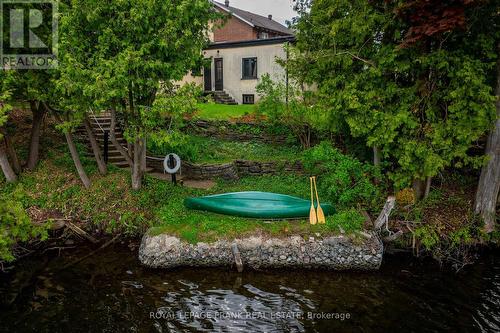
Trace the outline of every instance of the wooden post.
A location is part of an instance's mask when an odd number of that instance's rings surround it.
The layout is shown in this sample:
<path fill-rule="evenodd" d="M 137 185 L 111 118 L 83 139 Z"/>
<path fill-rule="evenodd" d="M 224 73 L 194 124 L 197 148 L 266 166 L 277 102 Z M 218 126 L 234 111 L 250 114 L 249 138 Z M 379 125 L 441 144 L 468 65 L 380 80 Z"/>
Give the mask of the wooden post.
<path fill-rule="evenodd" d="M 237 270 L 239 273 L 243 272 L 243 265 L 240 254 L 239 250 L 236 243 L 233 243 L 231 247 L 231 248 L 234 258 Z"/>
<path fill-rule="evenodd" d="M 379 230 L 380 229 L 381 229 L 384 224 L 388 225 L 388 220 L 391 213 L 395 206 L 396 200 L 396 198 L 392 196 L 389 196 L 380 214 L 376 220 L 374 224 L 375 229 Z"/>

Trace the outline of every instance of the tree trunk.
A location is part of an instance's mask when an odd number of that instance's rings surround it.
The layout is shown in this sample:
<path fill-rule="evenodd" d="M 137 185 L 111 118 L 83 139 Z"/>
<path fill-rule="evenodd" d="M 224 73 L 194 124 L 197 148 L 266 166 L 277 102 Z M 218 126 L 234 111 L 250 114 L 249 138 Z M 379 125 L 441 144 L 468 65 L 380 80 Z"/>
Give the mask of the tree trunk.
<path fill-rule="evenodd" d="M 8 183 L 12 183 L 17 181 L 17 176 L 11 166 L 8 160 L 6 152 L 2 144 L 0 144 L 0 166 Z"/>
<path fill-rule="evenodd" d="M 413 188 L 415 195 L 415 200 L 418 201 L 419 201 L 424 198 L 425 191 L 425 187 L 426 185 L 424 180 L 418 179 L 414 179 L 413 184 Z"/>
<path fill-rule="evenodd" d="M 90 123 L 87 117 L 85 117 L 84 121 L 84 125 L 87 133 L 95 159 L 98 166 L 99 172 L 104 176 L 107 172 L 107 167 L 104 161 L 98 144 Z"/>
<path fill-rule="evenodd" d="M 146 139 L 143 139 L 143 147 L 141 157 L 141 170 L 144 175 L 146 173 L 147 165 L 147 146 Z"/>
<path fill-rule="evenodd" d="M 142 181 L 143 173 L 141 165 L 142 165 L 142 158 L 144 147 L 144 139 L 136 139 L 134 145 L 134 154 L 132 172 L 132 190 L 139 190 L 142 185 Z"/>
<path fill-rule="evenodd" d="M 121 145 L 116 138 L 115 130 L 116 128 L 116 111 L 113 107 L 111 110 L 111 114 L 110 135 L 110 139 L 113 144 L 115 147 L 126 160 L 129 165 L 129 166 L 133 166 L 134 163 L 130 155 L 130 149 L 128 153 Z"/>
<path fill-rule="evenodd" d="M 0 130 L 0 132 L 3 136 L 4 137 L 5 149 L 8 157 L 12 164 L 12 168 L 16 174 L 20 174 L 22 170 L 20 162 L 16 152 L 10 139 L 10 138 L 5 130 Z"/>
<path fill-rule="evenodd" d="M 91 184 L 90 180 L 87 175 L 81 163 L 78 152 L 72 138 L 72 136 L 70 132 L 65 132 L 65 136 L 70 152 L 72 158 L 80 178 L 86 188 L 89 188 Z"/>
<path fill-rule="evenodd" d="M 495 230 L 496 208 L 498 202 L 500 186 L 500 42 L 496 45 L 499 56 L 497 63 L 497 80 L 495 92 L 496 94 L 496 110 L 497 118 L 495 123 L 495 127 L 491 132 L 488 137 L 486 149 L 486 153 L 489 157 L 488 163 L 482 169 L 475 200 L 475 212 L 482 217 L 485 223 L 485 232 L 490 233 Z"/>
<path fill-rule="evenodd" d="M 380 167 L 381 161 L 380 155 L 380 151 L 378 147 L 377 146 L 373 146 L 373 160 L 374 166 L 379 167 Z"/>
<path fill-rule="evenodd" d="M 424 195 L 424 199 L 428 197 L 430 193 L 432 181 L 432 177 L 427 177 L 426 182 L 425 190 Z"/>
<path fill-rule="evenodd" d="M 31 99 L 30 105 L 33 116 L 32 126 L 31 130 L 30 143 L 27 164 L 26 168 L 29 170 L 34 170 L 38 162 L 39 158 L 40 135 L 41 127 L 46 111 L 45 107 L 41 104 Z"/>

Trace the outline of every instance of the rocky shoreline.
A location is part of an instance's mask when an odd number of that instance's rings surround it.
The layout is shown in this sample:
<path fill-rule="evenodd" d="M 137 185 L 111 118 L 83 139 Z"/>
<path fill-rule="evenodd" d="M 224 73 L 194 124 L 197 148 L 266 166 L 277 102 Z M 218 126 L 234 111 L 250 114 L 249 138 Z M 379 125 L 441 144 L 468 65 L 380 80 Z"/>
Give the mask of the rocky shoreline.
<path fill-rule="evenodd" d="M 337 270 L 378 270 L 382 262 L 383 252 L 383 243 L 375 236 L 356 242 L 345 236 L 338 236 L 319 239 L 313 238 L 305 239 L 299 236 L 294 236 L 281 239 L 276 238 L 252 237 L 230 241 L 222 240 L 212 243 L 206 243 L 190 244 L 170 235 L 151 235 L 147 234 L 143 237 L 139 252 L 140 262 L 147 267 L 156 268 L 197 267 L 221 267 L 236 266 L 240 270 L 239 264 L 249 269 L 283 268 L 310 269 L 317 268 Z"/>

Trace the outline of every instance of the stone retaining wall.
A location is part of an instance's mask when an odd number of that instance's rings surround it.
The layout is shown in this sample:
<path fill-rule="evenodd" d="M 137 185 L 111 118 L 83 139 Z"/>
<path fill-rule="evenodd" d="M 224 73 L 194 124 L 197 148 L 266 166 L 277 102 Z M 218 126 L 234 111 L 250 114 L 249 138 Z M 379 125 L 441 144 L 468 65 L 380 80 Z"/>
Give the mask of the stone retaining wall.
<path fill-rule="evenodd" d="M 302 165 L 299 161 L 293 162 L 284 161 L 280 162 L 266 162 L 239 160 L 237 160 L 231 163 L 219 164 L 194 164 L 187 162 L 182 162 L 181 173 L 185 178 L 197 180 L 200 179 L 214 179 L 218 178 L 229 179 L 237 179 L 244 176 L 257 176 L 273 174 L 277 174 L 281 172 L 286 172 L 301 173 L 303 170 Z M 152 168 L 157 172 L 163 172 L 163 162 L 155 159 L 148 159 L 147 165 Z"/>
<path fill-rule="evenodd" d="M 265 124 L 249 123 L 235 123 L 227 121 L 213 121 L 198 120 L 189 122 L 186 126 L 186 129 L 189 133 L 209 137 L 213 137 L 226 140 L 235 141 L 257 141 L 265 143 L 281 145 L 286 143 L 291 140 L 286 135 L 274 134 L 269 130 L 269 125 Z"/>
<path fill-rule="evenodd" d="M 206 243 L 190 244 L 183 242 L 177 238 L 167 235 L 152 236 L 147 234 L 143 238 L 139 253 L 139 259 L 143 265 L 153 268 L 204 267 L 233 266 L 236 260 L 231 247 L 236 245 L 244 267 L 253 269 L 272 268 L 323 268 L 337 270 L 376 270 L 381 266 L 383 251 L 383 245 L 377 237 L 373 236 L 362 244 L 353 243 L 349 238 L 342 236 L 306 240 L 302 237 L 296 236 L 283 239 L 266 239 L 262 237 L 255 237 L 243 239 L 237 239 L 231 242 L 223 240 L 210 244 Z"/>

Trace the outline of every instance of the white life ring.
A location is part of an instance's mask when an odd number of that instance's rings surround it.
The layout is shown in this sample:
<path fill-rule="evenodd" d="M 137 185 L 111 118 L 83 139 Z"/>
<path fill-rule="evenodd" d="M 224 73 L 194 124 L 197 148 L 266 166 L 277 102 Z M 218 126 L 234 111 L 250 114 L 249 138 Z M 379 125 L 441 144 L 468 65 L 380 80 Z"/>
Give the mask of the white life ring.
<path fill-rule="evenodd" d="M 163 163 L 164 169 L 168 174 L 175 174 L 180 170 L 181 166 L 181 160 L 179 156 L 177 154 L 171 153 L 166 156 Z M 171 168 L 170 166 L 169 168 L 169 162 L 171 155 L 175 161 L 175 166 Z"/>

